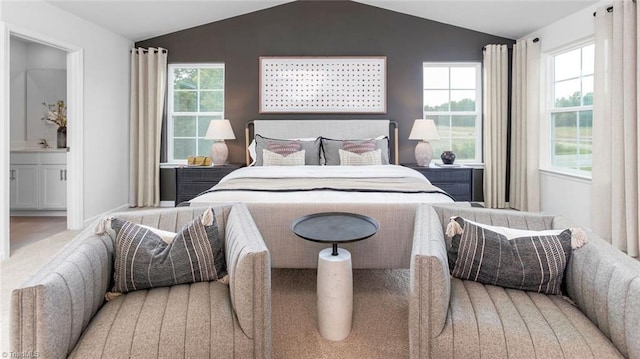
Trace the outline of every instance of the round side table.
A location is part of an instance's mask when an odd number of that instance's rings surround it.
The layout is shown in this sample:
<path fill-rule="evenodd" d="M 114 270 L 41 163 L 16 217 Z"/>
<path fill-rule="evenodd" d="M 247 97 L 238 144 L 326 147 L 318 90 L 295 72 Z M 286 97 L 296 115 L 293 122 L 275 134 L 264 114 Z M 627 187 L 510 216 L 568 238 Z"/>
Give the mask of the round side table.
<path fill-rule="evenodd" d="M 351 330 L 353 303 L 353 286 L 351 253 L 345 249 L 339 248 L 337 244 L 355 242 L 368 238 L 375 234 L 379 228 L 379 223 L 373 218 L 359 214 L 340 212 L 323 212 L 300 217 L 292 223 L 291 228 L 294 233 L 303 239 L 323 243 L 331 243 L 332 247 L 320 251 L 318 258 L 317 281 L 317 292 L 318 326 L 320 334 L 326 339 L 334 341 L 339 341 L 347 338 Z"/>

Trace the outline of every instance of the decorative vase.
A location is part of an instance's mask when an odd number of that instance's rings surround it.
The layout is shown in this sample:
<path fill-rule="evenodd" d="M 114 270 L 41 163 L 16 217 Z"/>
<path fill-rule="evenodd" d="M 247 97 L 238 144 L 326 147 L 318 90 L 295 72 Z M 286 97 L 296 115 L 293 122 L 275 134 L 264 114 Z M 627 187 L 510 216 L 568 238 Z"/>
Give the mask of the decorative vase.
<path fill-rule="evenodd" d="M 441 155 L 441 159 L 444 165 L 445 164 L 453 164 L 455 160 L 456 156 L 454 152 L 452 151 L 443 151 Z"/>
<path fill-rule="evenodd" d="M 67 135 L 67 128 L 65 127 L 59 127 L 57 131 L 57 148 L 66 148 L 67 146 L 67 141 L 66 143 Z"/>

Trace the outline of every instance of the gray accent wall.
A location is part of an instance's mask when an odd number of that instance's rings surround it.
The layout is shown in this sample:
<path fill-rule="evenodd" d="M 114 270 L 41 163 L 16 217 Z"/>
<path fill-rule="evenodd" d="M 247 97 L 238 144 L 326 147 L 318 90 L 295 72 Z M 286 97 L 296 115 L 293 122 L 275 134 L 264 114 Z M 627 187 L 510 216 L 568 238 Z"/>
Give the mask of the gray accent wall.
<path fill-rule="evenodd" d="M 413 151 L 416 143 L 407 139 L 414 119 L 422 117 L 422 62 L 481 62 L 482 49 L 485 44 L 514 44 L 514 40 L 499 37 L 350 1 L 297 1 L 256 12 L 137 42 L 136 47 L 162 47 L 168 49 L 168 63 L 225 62 L 225 117 L 231 120 L 237 140 L 227 141 L 229 148 L 229 163 L 244 163 L 244 128 L 246 121 L 256 119 L 341 118 L 387 118 L 399 122 L 399 162 L 415 162 Z M 387 114 L 259 114 L 259 56 L 387 56 Z M 174 177 L 166 174 L 162 176 L 163 200 L 172 200 L 174 183 L 166 183 Z"/>

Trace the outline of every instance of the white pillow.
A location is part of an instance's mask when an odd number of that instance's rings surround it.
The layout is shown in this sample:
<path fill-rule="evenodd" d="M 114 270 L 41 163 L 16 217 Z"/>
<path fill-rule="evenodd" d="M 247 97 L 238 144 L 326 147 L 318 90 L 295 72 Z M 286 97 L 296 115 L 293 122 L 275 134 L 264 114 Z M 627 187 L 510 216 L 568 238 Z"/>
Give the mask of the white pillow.
<path fill-rule="evenodd" d="M 263 166 L 305 166 L 305 150 L 303 150 L 284 156 L 268 150 L 263 148 Z"/>
<path fill-rule="evenodd" d="M 348 165 L 352 166 L 367 165 L 382 165 L 381 156 L 381 150 L 379 149 L 372 151 L 359 154 L 339 149 L 340 165 Z"/>

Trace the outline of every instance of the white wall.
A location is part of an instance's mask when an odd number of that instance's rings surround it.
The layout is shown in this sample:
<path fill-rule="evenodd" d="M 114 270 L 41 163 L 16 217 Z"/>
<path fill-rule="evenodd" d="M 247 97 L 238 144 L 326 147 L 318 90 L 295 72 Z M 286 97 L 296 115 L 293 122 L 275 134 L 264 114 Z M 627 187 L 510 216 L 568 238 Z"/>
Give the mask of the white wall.
<path fill-rule="evenodd" d="M 540 173 L 541 179 L 541 210 L 546 213 L 563 215 L 578 225 L 589 228 L 591 224 L 591 185 L 590 180 L 576 177 L 557 174 L 543 169 Z M 541 44 L 541 50 L 544 55 L 577 42 L 588 39 L 594 36 L 594 21 L 593 12 L 601 6 L 610 5 L 612 1 L 602 1 L 534 32 L 526 36 L 532 38 L 539 37 Z M 542 60 L 541 64 L 546 66 L 546 61 Z M 542 81 L 542 85 L 546 86 L 546 81 Z M 545 129 L 542 134 L 549 133 Z M 544 139 L 540 142 L 545 143 Z"/>
<path fill-rule="evenodd" d="M 84 132 L 82 136 L 85 148 L 72 150 L 83 150 L 83 170 L 84 188 L 80 189 L 84 195 L 84 219 L 88 220 L 105 212 L 125 206 L 128 202 L 128 169 L 129 65 L 129 49 L 133 46 L 133 42 L 87 21 L 40 0 L 30 1 L 0 1 L 0 21 L 5 22 L 10 29 L 24 29 L 32 33 L 41 34 L 43 39 L 51 39 L 83 49 L 84 60 L 83 123 Z M 6 181 L 5 177 L 1 177 L 0 181 Z"/>

